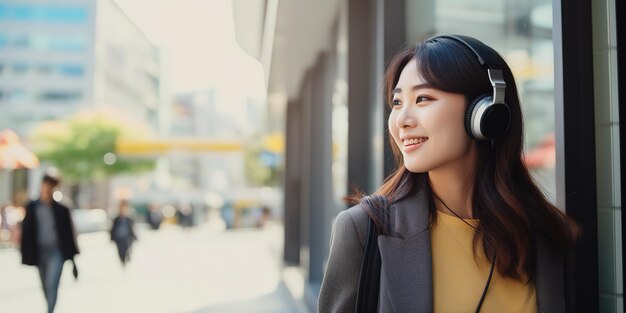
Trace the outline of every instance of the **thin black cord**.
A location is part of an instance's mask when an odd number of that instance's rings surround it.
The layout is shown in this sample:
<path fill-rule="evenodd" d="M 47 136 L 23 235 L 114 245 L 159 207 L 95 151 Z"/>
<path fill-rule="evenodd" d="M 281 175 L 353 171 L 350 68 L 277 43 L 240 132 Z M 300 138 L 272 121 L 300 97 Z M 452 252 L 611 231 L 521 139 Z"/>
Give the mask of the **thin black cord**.
<path fill-rule="evenodd" d="M 479 302 L 475 312 L 477 313 L 481 311 L 480 310 L 484 301 L 487 292 L 491 282 L 496 260 L 496 256 L 494 253 L 493 261 L 491 264 L 488 279 L 485 286 Z M 454 215 L 466 224 L 477 231 L 481 231 L 479 229 L 474 226 L 470 224 L 462 218 L 452 210 L 434 193 L 433 192 L 434 197 L 438 200 Z"/>
<path fill-rule="evenodd" d="M 490 283 L 492 279 L 492 275 L 493 275 L 496 256 L 494 254 L 494 259 L 491 265 L 489 276 L 485 286 L 481 297 L 475 312 L 477 313 L 481 311 L 480 310 L 484 301 L 487 292 L 490 285 Z"/>
<path fill-rule="evenodd" d="M 462 218 L 447 206 L 434 192 L 433 194 L 437 200 L 439 200 L 444 206 L 445 207 L 454 215 L 466 224 L 472 228 L 478 231 L 480 231 L 476 227 L 470 224 Z"/>

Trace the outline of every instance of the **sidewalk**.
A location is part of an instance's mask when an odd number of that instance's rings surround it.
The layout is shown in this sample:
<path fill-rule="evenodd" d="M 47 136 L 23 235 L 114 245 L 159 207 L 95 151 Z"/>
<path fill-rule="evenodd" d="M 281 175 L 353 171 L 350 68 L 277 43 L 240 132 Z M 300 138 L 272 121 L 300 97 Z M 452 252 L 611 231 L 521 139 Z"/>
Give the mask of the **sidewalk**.
<path fill-rule="evenodd" d="M 233 301 L 205 307 L 190 313 L 294 313 L 310 313 L 303 301 L 304 279 L 297 269 L 282 267 L 283 225 L 271 224 L 263 231 L 273 233 L 276 239 L 277 245 L 273 247 L 278 249 L 274 259 L 279 270 L 278 284 L 273 292 L 257 297 L 243 301 Z"/>
<path fill-rule="evenodd" d="M 133 251 L 130 263 L 124 271 L 117 260 L 116 251 L 106 232 L 83 234 L 78 237 L 81 253 L 77 259 L 80 274 L 79 281 L 74 281 L 69 263 L 65 266 L 59 292 L 59 298 L 56 312 L 63 313 L 147 312 L 154 313 L 222 313 L 226 312 L 285 313 L 308 313 L 299 299 L 294 297 L 282 266 L 282 251 L 283 229 L 281 224 L 272 224 L 262 230 L 248 229 L 225 231 L 216 224 L 205 224 L 189 230 L 183 230 L 176 226 L 167 225 L 158 231 L 151 231 L 142 226 L 137 228 L 139 239 Z M 43 312 L 45 306 L 36 269 L 21 265 L 19 253 L 16 249 L 4 249 L 0 253 L 0 267 L 4 276 L 0 285 L 0 312 L 18 313 Z"/>
<path fill-rule="evenodd" d="M 200 309 L 191 313 L 195 313 L 249 313 L 271 313 L 308 313 L 308 311 L 303 311 L 304 308 L 299 308 L 299 305 L 292 296 L 282 281 L 275 291 L 269 294 L 244 301 L 237 301 L 215 305 Z"/>

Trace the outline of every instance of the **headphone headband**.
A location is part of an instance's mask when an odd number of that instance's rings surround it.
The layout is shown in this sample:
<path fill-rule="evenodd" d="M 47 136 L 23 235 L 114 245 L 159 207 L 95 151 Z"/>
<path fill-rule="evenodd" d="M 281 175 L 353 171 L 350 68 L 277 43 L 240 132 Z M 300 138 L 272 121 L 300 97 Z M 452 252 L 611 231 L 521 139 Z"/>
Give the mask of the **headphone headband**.
<path fill-rule="evenodd" d="M 497 52 L 491 48 L 480 41 L 472 37 L 461 35 L 436 35 L 426 40 L 426 42 L 433 41 L 437 39 L 444 38 L 451 39 L 463 45 L 469 49 L 476 57 L 478 61 L 483 68 L 490 69 L 500 69 L 501 60 L 499 60 Z"/>

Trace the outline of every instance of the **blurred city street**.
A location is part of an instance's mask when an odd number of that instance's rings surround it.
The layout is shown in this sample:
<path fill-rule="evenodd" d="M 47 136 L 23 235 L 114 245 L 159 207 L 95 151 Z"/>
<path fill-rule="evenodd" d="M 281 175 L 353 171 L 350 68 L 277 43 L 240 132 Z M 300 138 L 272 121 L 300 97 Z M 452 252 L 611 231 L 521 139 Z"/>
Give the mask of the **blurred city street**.
<path fill-rule="evenodd" d="M 56 312 L 63 313 L 82 312 L 171 312 L 175 313 L 244 312 L 298 312 L 298 306 L 281 280 L 282 236 L 282 225 L 270 223 L 262 230 L 253 228 L 227 231 L 216 221 L 187 230 L 167 224 L 157 231 L 150 230 L 143 224 L 136 225 L 139 239 L 133 249 L 129 265 L 124 270 L 118 260 L 114 244 L 110 241 L 108 232 L 98 232 L 79 235 L 81 253 L 76 260 L 79 271 L 79 278 L 76 282 L 72 276 L 71 262 L 66 262 L 61 282 Z M 20 265 L 20 253 L 14 248 L 0 249 L 0 267 L 2 271 L 0 282 L 0 301 L 4 313 L 28 313 L 45 311 L 45 304 L 36 268 Z"/>

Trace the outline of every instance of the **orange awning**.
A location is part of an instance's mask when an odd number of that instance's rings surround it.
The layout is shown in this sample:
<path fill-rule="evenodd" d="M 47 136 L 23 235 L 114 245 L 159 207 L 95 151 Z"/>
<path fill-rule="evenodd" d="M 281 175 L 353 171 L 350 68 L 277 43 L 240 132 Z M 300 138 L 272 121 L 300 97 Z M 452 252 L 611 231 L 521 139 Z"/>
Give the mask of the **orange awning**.
<path fill-rule="evenodd" d="M 26 147 L 22 145 L 19 138 L 12 130 L 7 129 L 0 132 L 0 168 L 6 169 L 29 168 L 35 168 L 39 166 L 39 161 L 35 154 Z"/>

